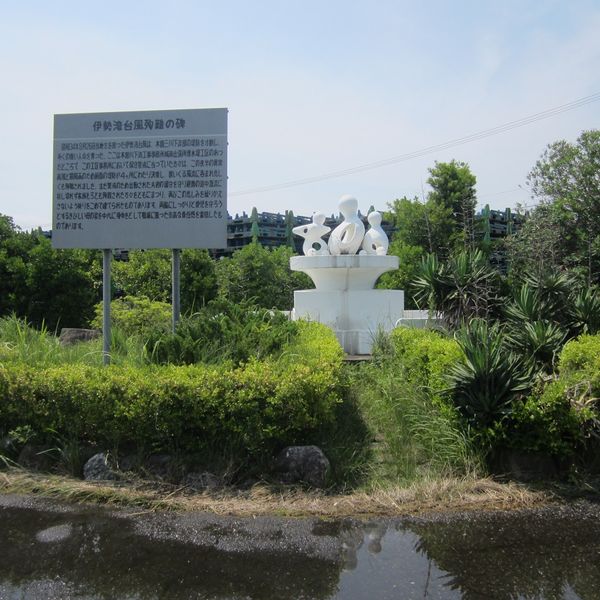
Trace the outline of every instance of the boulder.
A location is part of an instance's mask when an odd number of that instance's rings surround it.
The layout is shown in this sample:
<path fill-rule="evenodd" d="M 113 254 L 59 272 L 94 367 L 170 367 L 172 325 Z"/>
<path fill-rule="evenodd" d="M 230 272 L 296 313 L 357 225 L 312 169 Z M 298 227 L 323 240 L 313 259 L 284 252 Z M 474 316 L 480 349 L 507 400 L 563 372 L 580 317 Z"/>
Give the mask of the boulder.
<path fill-rule="evenodd" d="M 275 469 L 281 473 L 281 478 L 284 483 L 294 483 L 302 481 L 314 487 L 321 488 L 325 486 L 326 481 L 330 466 L 329 460 L 317 446 L 312 445 L 308 446 L 292 446 L 284 448 L 277 457 L 275 463 Z"/>
<path fill-rule="evenodd" d="M 157 454 L 155 455 L 151 455 L 147 457 L 143 464 L 143 468 L 150 476 L 160 479 L 169 479 L 173 477 L 177 468 L 177 466 L 172 456 L 167 454 Z"/>
<path fill-rule="evenodd" d="M 86 462 L 83 468 L 84 479 L 90 481 L 114 480 L 118 478 L 117 474 L 111 469 L 108 462 L 108 458 L 106 453 L 97 453 Z"/>
<path fill-rule="evenodd" d="M 99 338 L 101 335 L 100 331 L 93 329 L 71 328 L 62 328 L 60 333 L 59 340 L 61 344 L 65 346 L 74 344 L 80 342 L 88 341 Z"/>
<path fill-rule="evenodd" d="M 195 491 L 200 491 L 222 487 L 222 481 L 215 475 L 206 471 L 204 472 L 189 472 L 184 479 L 184 484 L 189 488 Z"/>
<path fill-rule="evenodd" d="M 22 466 L 30 469 L 42 471 L 47 471 L 51 469 L 55 461 L 56 449 L 48 446 L 40 446 L 27 443 L 22 448 L 16 461 Z"/>

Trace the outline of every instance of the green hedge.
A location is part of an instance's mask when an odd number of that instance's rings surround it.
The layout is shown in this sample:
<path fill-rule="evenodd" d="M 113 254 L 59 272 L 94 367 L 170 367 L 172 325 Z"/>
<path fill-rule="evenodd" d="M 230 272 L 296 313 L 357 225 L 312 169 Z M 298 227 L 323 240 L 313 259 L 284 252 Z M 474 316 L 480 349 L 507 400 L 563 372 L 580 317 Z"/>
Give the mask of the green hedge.
<path fill-rule="evenodd" d="M 507 446 L 517 448 L 521 450 L 542 452 L 559 457 L 572 457 L 580 453 L 600 432 L 600 407 L 597 400 L 600 395 L 600 335 L 583 335 L 567 343 L 561 352 L 558 365 L 559 378 L 545 385 L 539 385 L 523 404 L 516 406 L 512 416 L 510 434 L 507 438 Z"/>
<path fill-rule="evenodd" d="M 410 382 L 427 388 L 431 398 L 436 401 L 440 401 L 443 393 L 448 387 L 448 374 L 450 367 L 456 364 L 462 357 L 462 352 L 457 342 L 453 339 L 433 330 L 401 327 L 392 330 L 391 337 L 395 357 L 404 370 L 405 375 Z"/>
<path fill-rule="evenodd" d="M 143 449 L 199 452 L 207 448 L 223 447 L 256 457 L 272 452 L 284 445 L 299 442 L 313 430 L 332 419 L 335 406 L 341 399 L 341 349 L 331 330 L 318 324 L 302 323 L 299 337 L 279 359 L 270 359 L 260 362 L 254 360 L 237 368 L 230 365 L 152 366 L 141 368 L 114 366 L 100 368 L 74 364 L 41 369 L 22 364 L 0 365 L 0 423 L 5 432 L 28 425 L 39 439 L 51 432 L 55 435 L 113 449 L 125 445 Z"/>

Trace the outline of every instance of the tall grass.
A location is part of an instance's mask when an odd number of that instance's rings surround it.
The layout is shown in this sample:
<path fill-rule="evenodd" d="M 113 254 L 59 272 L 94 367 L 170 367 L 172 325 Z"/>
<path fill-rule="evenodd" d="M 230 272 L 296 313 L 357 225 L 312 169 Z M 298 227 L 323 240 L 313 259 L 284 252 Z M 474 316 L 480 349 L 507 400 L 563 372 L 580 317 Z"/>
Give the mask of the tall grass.
<path fill-rule="evenodd" d="M 38 329 L 34 327 L 25 320 L 14 316 L 0 317 L 0 364 L 24 363 L 42 368 L 64 364 L 83 364 L 93 366 L 99 366 L 103 364 L 102 352 L 103 344 L 101 339 L 92 340 L 67 346 L 63 346 L 59 341 L 58 336 L 51 332 L 44 326 Z M 128 336 L 115 327 L 111 333 L 111 361 L 115 364 L 127 364 L 133 366 L 142 366 L 144 362 L 143 340 L 133 336 Z"/>
<path fill-rule="evenodd" d="M 354 373 L 352 384 L 363 419 L 372 433 L 374 458 L 371 463 L 370 483 L 378 486 L 383 482 L 405 485 L 424 478 L 482 474 L 483 461 L 459 423 L 458 416 L 453 409 L 432 400 L 427 389 L 411 382 L 402 365 L 392 360 L 384 360 L 375 365 L 364 365 Z"/>

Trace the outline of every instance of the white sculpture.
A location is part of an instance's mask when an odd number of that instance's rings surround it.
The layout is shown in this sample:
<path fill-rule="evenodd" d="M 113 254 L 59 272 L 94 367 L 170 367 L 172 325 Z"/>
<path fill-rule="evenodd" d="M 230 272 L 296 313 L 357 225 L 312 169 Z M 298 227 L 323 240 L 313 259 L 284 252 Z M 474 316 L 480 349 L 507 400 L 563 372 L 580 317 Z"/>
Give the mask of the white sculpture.
<path fill-rule="evenodd" d="M 397 269 L 399 264 L 398 256 L 386 256 L 389 241 L 381 226 L 382 215 L 374 211 L 368 215 L 369 229 L 365 235 L 365 227 L 358 215 L 358 201 L 350 196 L 345 196 L 340 199 L 339 209 L 345 220 L 331 232 L 327 246 L 321 237 L 330 229 L 324 225 L 325 217 L 319 213 L 314 215 L 312 223 L 294 228 L 292 232 L 304 238 L 303 249 L 305 256 L 294 256 L 290 258 L 290 268 L 294 271 L 304 272 L 314 281 L 315 289 L 295 290 L 292 319 L 304 318 L 326 324 L 333 329 L 345 352 L 358 355 L 371 353 L 374 333 L 381 329 L 389 332 L 404 315 L 404 291 L 398 290 L 374 289 L 377 281 L 383 273 Z M 362 244 L 363 250 L 357 256 Z"/>
<path fill-rule="evenodd" d="M 361 254 L 384 256 L 386 255 L 389 245 L 389 241 L 387 236 L 381 226 L 382 218 L 381 213 L 374 211 L 368 214 L 368 221 L 371 227 L 366 233 L 363 240 Z"/>
<path fill-rule="evenodd" d="M 303 246 L 303 252 L 305 256 L 329 255 L 328 245 L 321 237 L 329 232 L 331 228 L 324 225 L 325 215 L 321 213 L 314 213 L 312 219 L 312 223 L 293 228 L 292 232 L 297 235 L 305 238 Z"/>
<path fill-rule="evenodd" d="M 340 201 L 339 205 L 339 209 L 345 220 L 333 230 L 330 236 L 328 244 L 330 255 L 354 255 L 359 250 L 364 236 L 365 230 L 364 226 L 358 215 L 358 203 L 355 197 L 348 196 L 343 196 Z"/>

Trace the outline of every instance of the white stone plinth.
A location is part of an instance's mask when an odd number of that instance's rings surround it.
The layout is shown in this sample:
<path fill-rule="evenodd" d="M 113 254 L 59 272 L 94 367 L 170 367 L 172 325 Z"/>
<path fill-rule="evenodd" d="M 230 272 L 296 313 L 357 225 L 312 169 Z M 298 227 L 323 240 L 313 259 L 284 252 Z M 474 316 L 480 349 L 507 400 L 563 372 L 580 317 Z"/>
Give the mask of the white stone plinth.
<path fill-rule="evenodd" d="M 399 260 L 396 256 L 358 255 L 328 255 L 324 256 L 295 256 L 290 259 L 290 270 L 305 272 L 310 276 L 318 290 L 372 290 L 380 276 L 385 272 L 397 269 L 399 265 Z"/>
<path fill-rule="evenodd" d="M 334 331 L 345 352 L 353 355 L 370 354 L 374 335 L 379 327 L 387 332 L 391 331 L 399 319 L 403 317 L 404 292 L 399 290 L 352 289 L 339 290 L 303 290 L 294 292 L 294 308 L 291 318 L 296 319 L 301 318 L 319 322 L 330 326 Z M 335 258 L 388 258 L 386 257 L 330 257 Z"/>

